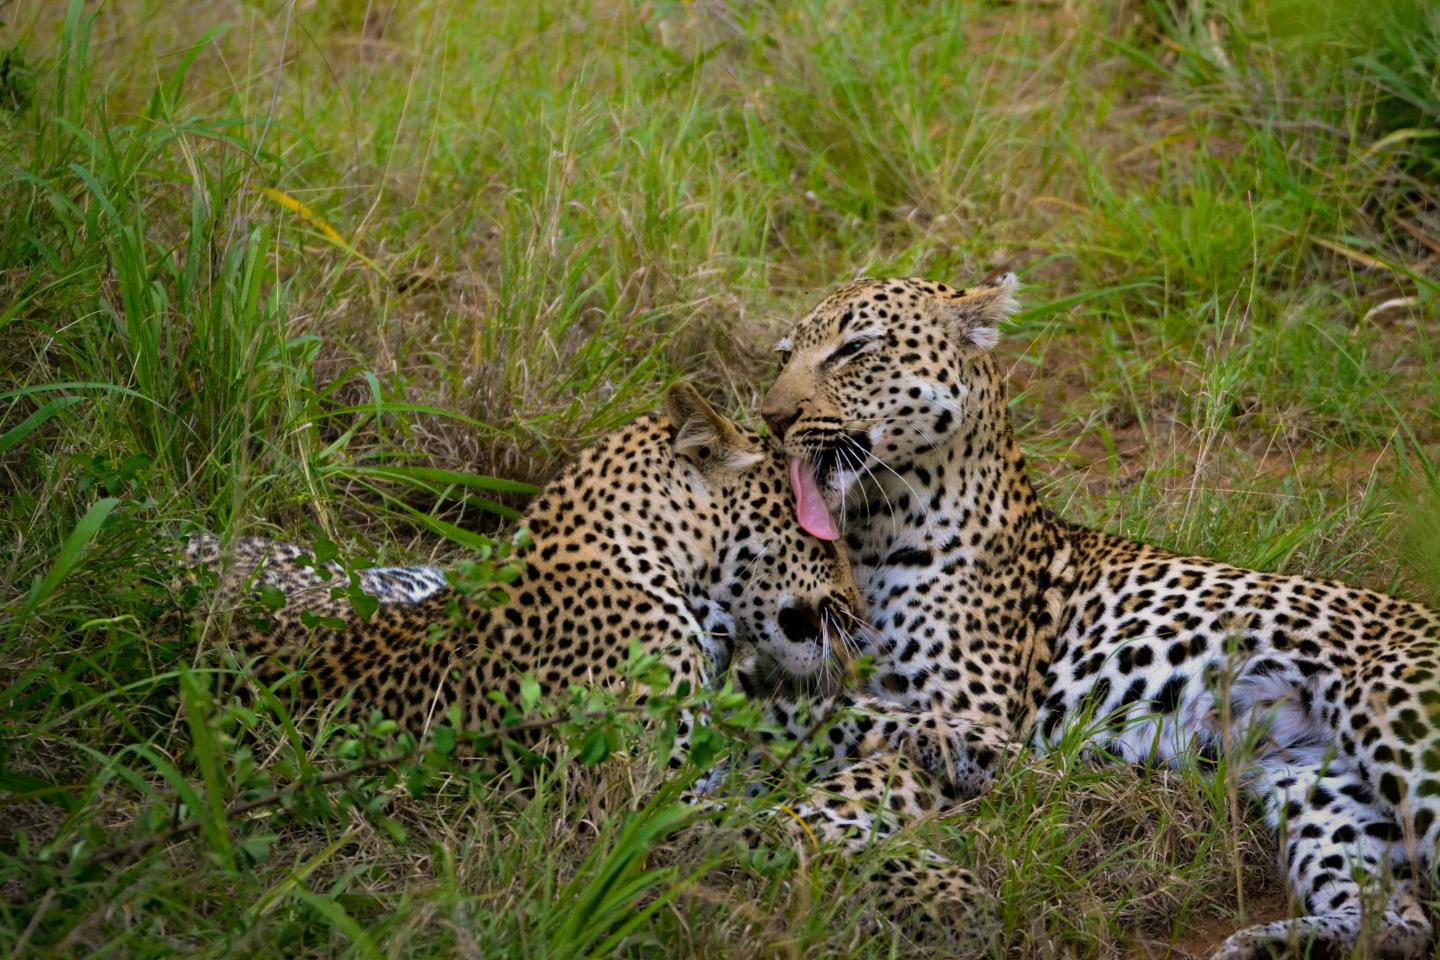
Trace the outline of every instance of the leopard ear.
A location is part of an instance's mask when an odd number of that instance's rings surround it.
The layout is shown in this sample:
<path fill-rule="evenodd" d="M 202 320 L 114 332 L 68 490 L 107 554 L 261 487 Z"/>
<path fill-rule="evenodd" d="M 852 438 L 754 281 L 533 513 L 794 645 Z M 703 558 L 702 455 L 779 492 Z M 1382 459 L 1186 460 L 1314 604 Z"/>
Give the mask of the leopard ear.
<path fill-rule="evenodd" d="M 719 467 L 739 471 L 753 465 L 763 459 L 764 453 L 746 438 L 732 421 L 716 411 L 690 384 L 682 381 L 674 384 L 666 392 L 663 401 L 665 415 L 675 429 L 674 447 L 676 454 L 703 468 Z"/>
<path fill-rule="evenodd" d="M 1008 272 L 980 286 L 964 290 L 945 302 L 946 313 L 955 333 L 965 341 L 987 351 L 993 349 L 999 341 L 999 327 L 1020 308 L 1015 294 L 1020 284 L 1015 273 Z"/>

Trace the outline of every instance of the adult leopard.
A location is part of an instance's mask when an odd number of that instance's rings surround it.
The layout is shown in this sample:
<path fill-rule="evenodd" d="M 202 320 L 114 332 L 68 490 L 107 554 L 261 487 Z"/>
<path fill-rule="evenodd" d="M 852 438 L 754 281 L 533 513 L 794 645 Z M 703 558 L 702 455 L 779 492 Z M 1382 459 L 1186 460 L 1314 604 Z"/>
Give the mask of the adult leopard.
<path fill-rule="evenodd" d="M 213 569 L 227 602 L 270 587 L 284 598 L 279 608 L 234 617 L 231 644 L 267 683 L 300 671 L 308 699 L 326 705 L 348 694 L 350 716 L 377 711 L 420 735 L 457 708 L 463 725 L 473 731 L 498 727 L 505 711 L 490 694 L 518 703 L 526 675 L 538 681 L 541 697 L 562 694 L 574 685 L 619 689 L 632 642 L 669 667 L 672 693 L 717 685 L 727 674 L 738 644 L 747 644 L 742 683 L 758 697 L 780 692 L 786 679 L 772 665 L 786 663 L 809 681 L 826 676 L 832 649 L 845 650 L 847 627 L 864 613 L 843 549 L 809 535 L 792 521 L 784 461 L 764 440 L 715 411 L 691 386 L 681 383 L 666 392 L 663 416 L 646 416 L 595 442 L 530 503 L 521 522 L 532 538 L 515 579 L 490 586 L 502 596 L 477 598 L 454 588 L 444 570 L 431 567 L 374 568 L 357 572 L 358 587 L 380 602 L 372 617 L 356 614 L 337 566 L 317 565 L 303 548 L 250 537 L 227 545 L 205 534 L 191 539 L 183 550 L 186 565 Z M 868 725 L 860 762 L 827 772 L 768 822 L 792 841 L 857 852 L 954 798 L 899 748 L 930 721 L 899 717 Z M 967 871 L 929 856 L 895 856 L 880 861 L 874 880 L 878 911 L 967 936 L 975 906 L 987 901 Z M 667 763 L 682 767 L 695 718 L 683 718 Z"/>
<path fill-rule="evenodd" d="M 870 693 L 895 705 L 941 713 L 956 732 L 951 757 L 930 756 L 969 791 L 983 788 L 1002 759 L 1023 741 L 1045 750 L 1075 724 L 1094 724 L 1108 754 L 1132 762 L 1172 761 L 1191 749 L 1210 756 L 1264 732 L 1243 773 L 1282 839 L 1282 860 L 1303 915 L 1233 934 L 1217 957 L 1264 956 L 1278 942 L 1319 941 L 1340 948 L 1356 943 L 1366 925 L 1362 894 L 1370 880 L 1389 881 L 1372 944 L 1387 956 L 1418 957 L 1430 939 L 1431 925 L 1420 899 L 1432 888 L 1440 829 L 1440 614 L 1412 603 L 1330 581 L 1249 571 L 1079 528 L 1056 517 L 1036 498 L 1009 423 L 1003 379 L 992 353 L 1003 321 L 1017 309 L 1013 274 L 967 291 L 920 279 L 859 280 L 828 296 L 778 344 L 783 366 L 760 411 L 786 449 L 797 520 L 819 538 L 845 539 L 875 627 L 864 648 L 877 664 Z"/>
<path fill-rule="evenodd" d="M 456 708 L 468 729 L 494 728 L 521 695 L 522 679 L 533 676 L 542 698 L 564 693 L 573 685 L 619 688 L 632 641 L 668 667 L 672 691 L 713 687 L 726 675 L 739 643 L 807 670 L 828 668 L 832 644 L 843 652 L 849 643 L 847 625 L 863 617 L 863 605 L 843 550 L 806 534 L 791 521 L 783 463 L 761 438 L 718 413 L 688 384 L 680 383 L 665 394 L 665 416 L 642 417 L 587 448 L 530 503 L 521 522 L 531 542 L 517 554 L 516 577 L 488 585 L 482 597 L 455 588 L 445 570 L 434 567 L 383 567 L 357 571 L 358 588 L 380 602 L 370 617 L 353 609 L 339 565 L 316 565 L 304 548 L 253 537 L 225 544 L 210 535 L 193 536 L 184 547 L 184 563 L 216 571 L 226 603 L 271 587 L 284 599 L 276 610 L 251 609 L 233 621 L 231 643 L 265 681 L 277 681 L 300 668 L 309 698 L 323 705 L 349 694 L 348 716 L 367 716 L 377 709 L 401 726 L 422 734 Z M 669 765 L 683 765 L 690 730 L 682 724 Z"/>

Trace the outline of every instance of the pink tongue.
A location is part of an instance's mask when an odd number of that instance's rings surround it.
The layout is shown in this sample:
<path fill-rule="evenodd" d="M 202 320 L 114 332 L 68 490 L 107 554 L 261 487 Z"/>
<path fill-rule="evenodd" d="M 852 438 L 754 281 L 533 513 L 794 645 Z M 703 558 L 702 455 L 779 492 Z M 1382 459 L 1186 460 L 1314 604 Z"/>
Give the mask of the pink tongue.
<path fill-rule="evenodd" d="M 830 541 L 839 539 L 839 531 L 821 495 L 812 465 L 798 458 L 789 458 L 789 466 L 792 489 L 795 495 L 797 519 L 802 528 L 818 539 Z"/>

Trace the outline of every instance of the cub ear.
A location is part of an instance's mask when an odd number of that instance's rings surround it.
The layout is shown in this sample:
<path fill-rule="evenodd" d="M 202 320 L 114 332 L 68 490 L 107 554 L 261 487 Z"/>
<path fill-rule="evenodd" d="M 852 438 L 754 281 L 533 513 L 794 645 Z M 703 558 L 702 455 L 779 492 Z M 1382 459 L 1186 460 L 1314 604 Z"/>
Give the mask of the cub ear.
<path fill-rule="evenodd" d="M 1020 284 L 1015 273 L 1008 272 L 980 286 L 961 291 L 945 303 L 945 310 L 955 333 L 965 341 L 985 350 L 992 350 L 999 341 L 999 326 L 1020 308 L 1015 294 Z"/>
<path fill-rule="evenodd" d="M 764 454 L 743 435 L 733 422 L 719 413 L 688 383 L 681 381 L 672 385 L 666 392 L 663 399 L 664 414 L 676 430 L 674 445 L 675 453 L 704 468 L 721 467 L 738 471 L 753 465 L 763 459 Z"/>

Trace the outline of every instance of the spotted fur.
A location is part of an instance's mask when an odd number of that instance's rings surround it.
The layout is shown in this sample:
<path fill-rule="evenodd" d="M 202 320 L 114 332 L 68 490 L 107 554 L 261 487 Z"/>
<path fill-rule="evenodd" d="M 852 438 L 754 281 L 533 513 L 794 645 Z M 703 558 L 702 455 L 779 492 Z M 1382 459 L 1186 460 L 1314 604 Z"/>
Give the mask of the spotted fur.
<path fill-rule="evenodd" d="M 877 663 L 869 694 L 895 707 L 940 714 L 953 731 L 947 762 L 965 790 L 980 789 L 1021 742 L 1045 750 L 1079 724 L 1109 756 L 1134 763 L 1170 762 L 1191 751 L 1213 758 L 1240 743 L 1259 743 L 1245 776 L 1283 842 L 1285 865 L 1302 917 L 1237 933 L 1219 953 L 1225 958 L 1264 955 L 1272 943 L 1311 938 L 1344 948 L 1371 928 L 1387 956 L 1422 956 L 1432 927 L 1418 899 L 1430 893 L 1440 835 L 1440 614 L 1419 605 L 1341 583 L 1240 569 L 1211 559 L 1183 556 L 1065 523 L 1037 499 L 1009 424 L 1003 379 L 991 354 L 1001 322 L 1015 309 L 1016 279 L 1010 274 L 967 292 L 924 280 L 861 280 L 838 289 L 804 318 L 781 344 L 783 368 L 761 411 L 788 454 L 812 464 L 828 504 L 838 513 L 874 628 L 862 647 Z M 1367 920 L 1363 890 L 1377 885 L 1392 892 Z"/>
<path fill-rule="evenodd" d="M 335 565 L 315 567 L 304 549 L 260 540 L 239 541 L 224 552 L 212 537 L 196 537 L 186 546 L 187 562 L 225 569 L 222 583 L 280 587 L 286 606 L 268 616 L 239 618 L 234 644 L 269 679 L 300 667 L 321 700 L 351 694 L 351 711 L 366 715 L 376 709 L 405 727 L 422 732 L 457 705 L 466 726 L 479 730 L 499 724 L 504 710 L 490 694 L 518 703 L 522 677 L 534 676 L 546 698 L 580 684 L 616 688 L 633 639 L 668 666 L 674 688 L 711 686 L 728 669 L 737 641 L 771 652 L 800 643 L 821 664 L 827 640 L 864 610 L 843 552 L 805 535 L 789 521 L 783 467 L 762 441 L 715 412 L 692 388 L 680 384 L 667 395 L 667 416 L 641 418 L 590 447 L 534 499 L 521 523 L 531 536 L 516 580 L 490 585 L 499 597 L 476 598 L 454 590 L 442 570 L 430 567 L 378 568 L 358 572 L 360 588 L 382 602 L 369 620 L 356 615 L 344 591 L 335 591 Z"/>
<path fill-rule="evenodd" d="M 811 682 L 831 683 L 832 643 L 845 650 L 847 624 L 860 621 L 864 608 L 843 550 L 808 536 L 792 522 L 783 461 L 757 434 L 737 428 L 683 383 L 667 393 L 665 417 L 646 417 L 598 441 L 532 501 L 521 523 L 531 536 L 518 580 L 496 586 L 504 602 L 485 604 L 452 588 L 443 570 L 431 567 L 379 568 L 358 573 L 360 588 L 382 601 L 372 619 L 359 618 L 344 591 L 335 591 L 339 566 L 316 567 L 303 549 L 253 538 L 223 546 L 212 537 L 195 537 L 186 547 L 186 562 L 216 570 L 230 595 L 274 586 L 286 597 L 282 609 L 260 617 L 237 617 L 233 644 L 266 681 L 300 670 L 314 699 L 325 703 L 350 693 L 350 711 L 365 716 L 376 710 L 421 734 L 456 706 L 469 729 L 493 728 L 502 718 L 492 692 L 518 703 L 522 676 L 534 676 L 546 697 L 579 685 L 617 688 L 633 640 L 670 667 L 673 691 L 713 685 L 727 672 L 738 644 L 746 644 L 745 685 L 760 697 L 785 680 L 771 665 L 786 662 Z M 893 798 L 914 796 L 927 776 L 902 752 L 870 749 L 867 768 L 827 771 L 798 802 L 777 809 L 751 837 L 771 836 L 853 852 L 892 835 L 921 811 Z M 934 859 L 894 856 L 879 867 L 882 912 L 965 930 L 982 896 L 967 870 Z M 693 719 L 685 719 L 669 764 L 682 766 Z"/>

